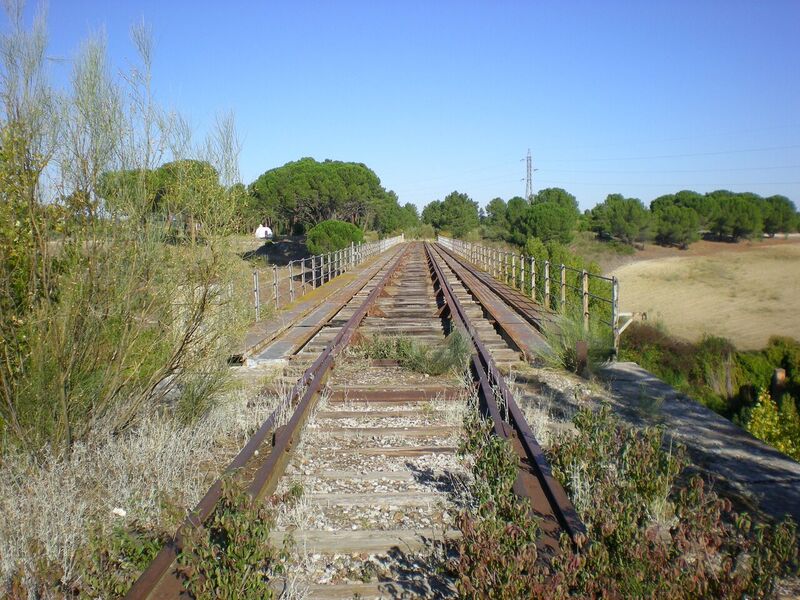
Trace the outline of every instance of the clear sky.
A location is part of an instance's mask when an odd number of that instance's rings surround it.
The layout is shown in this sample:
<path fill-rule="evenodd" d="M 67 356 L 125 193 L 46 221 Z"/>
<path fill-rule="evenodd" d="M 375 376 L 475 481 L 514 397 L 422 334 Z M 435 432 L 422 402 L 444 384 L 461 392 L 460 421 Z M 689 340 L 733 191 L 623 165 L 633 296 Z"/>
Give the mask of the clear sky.
<path fill-rule="evenodd" d="M 558 185 L 576 195 L 582 208 L 590 207 L 614 192 L 648 201 L 659 195 L 688 188 L 703 192 L 721 188 L 769 195 L 783 193 L 800 206 L 800 0 L 591 2 L 427 1 L 308 2 L 51 0 L 48 17 L 52 57 L 71 58 L 86 35 L 105 30 L 113 64 L 123 70 L 136 60 L 128 28 L 142 18 L 151 25 L 155 40 L 155 89 L 161 102 L 182 111 L 201 132 L 218 113 L 233 110 L 243 141 L 240 172 L 246 184 L 266 170 L 305 156 L 364 162 L 405 202 L 423 205 L 458 189 L 484 205 L 492 198 L 525 194 L 525 154 L 530 147 L 534 163 L 534 190 Z M 67 70 L 70 62 L 52 62 L 54 72 Z"/>

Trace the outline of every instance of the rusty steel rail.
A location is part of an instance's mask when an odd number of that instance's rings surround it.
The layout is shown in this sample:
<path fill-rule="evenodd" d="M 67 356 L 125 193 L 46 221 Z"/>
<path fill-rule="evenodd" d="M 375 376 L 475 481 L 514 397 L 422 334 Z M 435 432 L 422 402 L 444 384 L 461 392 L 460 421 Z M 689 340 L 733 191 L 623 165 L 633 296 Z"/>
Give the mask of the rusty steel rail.
<path fill-rule="evenodd" d="M 395 272 L 407 250 L 407 246 L 392 259 L 383 276 L 358 309 L 314 362 L 304 373 L 293 387 L 289 395 L 290 404 L 297 402 L 292 416 L 286 425 L 274 430 L 278 410 L 274 411 L 225 470 L 223 478 L 249 464 L 272 431 L 272 449 L 256 470 L 252 480 L 247 487 L 247 493 L 257 502 L 274 491 L 289 459 L 289 453 L 298 439 L 307 418 L 316 401 L 319 392 L 337 355 L 349 344 L 358 327 Z M 181 576 L 173 566 L 182 548 L 186 532 L 202 525 L 212 514 L 221 496 L 222 478 L 216 481 L 180 527 L 172 540 L 165 545 L 150 565 L 136 581 L 125 597 L 130 600 L 153 598 L 178 598 L 185 593 Z"/>
<path fill-rule="evenodd" d="M 552 513 L 561 528 L 575 542 L 579 536 L 585 535 L 586 529 L 562 486 L 555 478 L 541 448 L 488 350 L 484 345 L 461 304 L 455 295 L 441 267 L 436 259 L 437 255 L 443 258 L 439 248 L 426 243 L 425 247 L 431 270 L 451 318 L 456 327 L 471 340 L 475 351 L 472 357 L 472 365 L 475 371 L 483 410 L 491 419 L 496 434 L 509 440 L 520 458 L 522 467 L 514 484 L 515 493 L 530 500 L 534 512 L 541 514 Z M 499 394 L 505 407 L 504 412 L 497 403 L 495 393 Z M 541 506 L 543 499 L 549 506 Z"/>
<path fill-rule="evenodd" d="M 479 281 L 489 288 L 509 306 L 539 331 L 543 331 L 545 322 L 554 322 L 558 316 L 558 312 L 547 309 L 521 292 L 497 280 L 484 271 L 465 261 L 450 249 L 439 244 L 436 249 L 448 256 Z M 456 276 L 463 281 L 462 277 L 456 271 Z"/>

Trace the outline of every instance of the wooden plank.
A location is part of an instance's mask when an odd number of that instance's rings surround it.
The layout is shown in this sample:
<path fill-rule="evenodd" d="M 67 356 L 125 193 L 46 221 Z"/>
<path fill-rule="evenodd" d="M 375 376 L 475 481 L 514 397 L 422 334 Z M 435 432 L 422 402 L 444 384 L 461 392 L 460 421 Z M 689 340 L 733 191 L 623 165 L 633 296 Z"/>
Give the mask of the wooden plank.
<path fill-rule="evenodd" d="M 339 530 L 335 531 L 315 530 L 274 531 L 270 535 L 270 542 L 280 546 L 286 537 L 292 536 L 298 549 L 302 549 L 310 553 L 332 554 L 351 553 L 387 553 L 395 548 L 405 552 L 418 552 L 428 548 L 437 541 L 458 539 L 461 535 L 459 530 L 448 530 L 443 533 L 440 529 L 425 528 L 416 530 L 405 529 L 391 530 Z"/>
<path fill-rule="evenodd" d="M 467 394 L 463 388 L 444 386 L 439 385 L 428 387 L 415 386 L 414 388 L 398 389 L 391 389 L 372 387 L 348 386 L 331 386 L 329 400 L 334 401 L 366 399 L 375 402 L 388 401 L 392 402 L 403 401 L 427 401 L 435 399 L 451 399 L 460 398 Z"/>
<path fill-rule="evenodd" d="M 435 581 L 430 581 L 426 578 L 422 578 L 360 583 L 315 584 L 307 587 L 308 594 L 306 597 L 316 600 L 352 600 L 356 598 L 363 600 L 386 600 L 400 598 L 432 598 L 455 597 L 456 593 L 453 586 L 444 582 L 441 577 L 437 577 Z M 276 585 L 275 589 L 279 593 L 283 592 L 283 585 Z"/>
<path fill-rule="evenodd" d="M 457 448 L 452 446 L 409 446 L 405 447 L 394 447 L 390 448 L 378 447 L 369 447 L 348 449 L 347 452 L 364 455 L 380 455 L 390 457 L 409 457 L 420 456 L 430 454 L 455 454 Z"/>
<path fill-rule="evenodd" d="M 314 493 L 304 495 L 310 500 L 320 505 L 337 506 L 372 506 L 376 507 L 397 506 L 407 507 L 412 506 L 430 506 L 448 500 L 447 494 L 413 491 L 411 492 L 402 492 L 380 493 L 376 492 L 356 493 Z"/>
<path fill-rule="evenodd" d="M 413 481 L 419 476 L 409 471 L 375 471 L 363 472 L 351 470 L 325 470 L 320 472 L 305 474 L 290 474 L 289 476 L 294 479 L 300 480 L 308 478 L 360 481 Z M 447 472 L 440 470 L 434 470 L 430 475 L 434 478 L 445 476 Z"/>
<path fill-rule="evenodd" d="M 461 428 L 460 426 L 420 426 L 398 427 L 317 427 L 313 431 L 330 434 L 337 437 L 344 437 L 349 438 L 371 436 L 392 436 L 413 438 L 434 436 L 435 437 L 443 437 L 458 432 Z"/>
<path fill-rule="evenodd" d="M 446 411 L 432 410 L 426 410 L 422 408 L 415 409 L 381 410 L 356 410 L 352 411 L 346 410 L 324 411 L 319 411 L 316 415 L 317 420 L 327 419 L 370 418 L 413 418 L 423 416 L 427 416 L 434 417 L 444 415 Z"/>

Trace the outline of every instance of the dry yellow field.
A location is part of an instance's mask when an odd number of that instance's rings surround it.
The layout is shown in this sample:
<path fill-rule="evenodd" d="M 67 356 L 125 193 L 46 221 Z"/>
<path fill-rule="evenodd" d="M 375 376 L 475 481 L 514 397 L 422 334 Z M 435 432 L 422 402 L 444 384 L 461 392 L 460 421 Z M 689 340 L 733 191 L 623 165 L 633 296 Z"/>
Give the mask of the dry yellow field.
<path fill-rule="evenodd" d="M 745 250 L 720 251 L 698 256 L 672 256 L 635 262 L 616 268 L 612 273 L 619 278 L 621 308 L 623 312 L 646 311 L 649 319 L 661 321 L 671 333 L 695 341 L 705 333 L 727 337 L 743 350 L 763 348 L 771 335 L 785 335 L 800 339 L 800 244 L 792 243 L 783 245 L 753 246 Z"/>

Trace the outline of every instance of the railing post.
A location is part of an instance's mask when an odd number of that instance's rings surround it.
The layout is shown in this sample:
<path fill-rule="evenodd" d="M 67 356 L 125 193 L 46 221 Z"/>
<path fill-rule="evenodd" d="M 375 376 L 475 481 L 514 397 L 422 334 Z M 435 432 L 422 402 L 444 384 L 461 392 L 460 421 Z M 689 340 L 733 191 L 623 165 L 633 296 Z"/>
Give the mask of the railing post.
<path fill-rule="evenodd" d="M 351 241 L 350 250 L 350 255 L 349 259 L 350 267 L 351 270 L 355 268 L 355 243 Z"/>
<path fill-rule="evenodd" d="M 255 319 L 257 323 L 260 319 L 260 308 L 259 285 L 259 279 L 257 270 L 253 270 L 254 299 L 255 313 Z"/>
<path fill-rule="evenodd" d="M 306 293 L 306 257 L 303 257 L 301 264 L 302 273 L 301 284 L 301 294 L 303 297 Z"/>
<path fill-rule="evenodd" d="M 616 277 L 612 277 L 612 316 L 614 352 L 615 361 L 618 354 L 620 341 L 619 320 L 619 284 Z"/>
<path fill-rule="evenodd" d="M 536 277 L 535 257 L 530 257 L 530 263 L 531 285 L 531 299 L 535 301 Z"/>
<path fill-rule="evenodd" d="M 566 307 L 566 267 L 563 263 L 560 268 L 560 287 L 561 285 L 560 297 L 561 311 L 565 313 Z"/>
<path fill-rule="evenodd" d="M 546 260 L 544 264 L 544 271 L 545 287 L 544 291 L 545 295 L 544 301 L 545 299 L 544 305 L 547 310 L 551 309 L 550 284 L 550 265 L 549 260 Z"/>
<path fill-rule="evenodd" d="M 512 288 L 517 288 L 516 282 L 517 284 L 516 273 L 516 255 L 512 253 L 511 256 L 511 272 L 512 270 L 511 284 Z"/>
<path fill-rule="evenodd" d="M 524 295 L 525 287 L 525 259 L 524 255 L 520 255 L 520 290 Z"/>
<path fill-rule="evenodd" d="M 289 278 L 289 285 L 290 303 L 294 301 L 295 297 L 294 290 L 293 265 L 293 261 L 290 261 L 287 266 Z"/>
<path fill-rule="evenodd" d="M 589 278 L 587 270 L 582 270 L 582 287 L 583 323 L 584 331 L 588 333 L 589 329 Z"/>
<path fill-rule="evenodd" d="M 327 279 L 328 283 L 331 279 L 332 269 L 332 253 L 329 252 L 327 255 L 327 269 L 328 275 Z"/>
<path fill-rule="evenodd" d="M 317 288 L 316 277 L 316 256 L 312 256 L 311 259 L 312 285 L 312 289 L 316 289 Z"/>
<path fill-rule="evenodd" d="M 274 301 L 276 309 L 279 308 L 279 297 L 278 272 L 277 265 L 273 265 L 273 283 Z"/>

